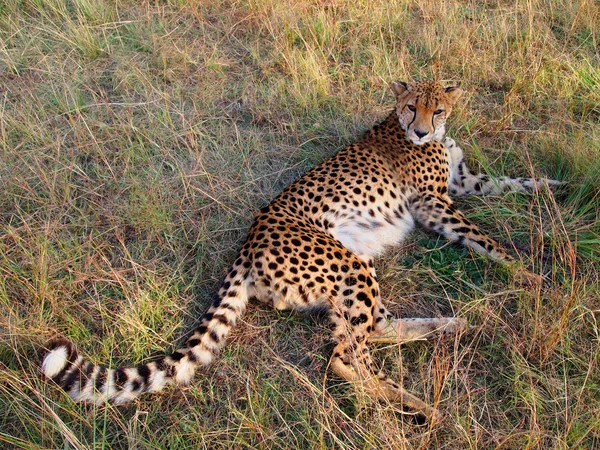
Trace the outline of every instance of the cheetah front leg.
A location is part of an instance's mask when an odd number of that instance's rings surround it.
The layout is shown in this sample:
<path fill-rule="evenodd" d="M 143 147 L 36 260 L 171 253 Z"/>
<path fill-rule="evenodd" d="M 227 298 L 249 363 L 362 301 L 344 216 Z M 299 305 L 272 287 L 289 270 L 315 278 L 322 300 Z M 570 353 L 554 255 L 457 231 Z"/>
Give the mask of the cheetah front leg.
<path fill-rule="evenodd" d="M 464 155 L 463 151 L 452 138 L 445 137 L 443 143 L 447 150 L 449 157 L 450 174 L 449 191 L 452 196 L 478 195 L 482 196 L 489 195 L 498 195 L 506 191 L 531 192 L 541 188 L 546 185 L 552 188 L 563 184 L 559 181 L 541 178 L 542 179 L 524 178 L 512 178 L 505 176 L 497 177 L 493 177 L 483 174 L 473 174 L 464 161 Z"/>
<path fill-rule="evenodd" d="M 520 281 L 532 284 L 540 284 L 544 281 L 541 276 L 534 274 L 526 269 L 505 251 L 496 241 L 480 231 L 478 227 L 472 223 L 459 211 L 455 208 L 450 198 L 445 195 L 435 195 L 430 193 L 422 192 L 420 197 L 413 201 L 411 208 L 413 214 L 425 227 L 442 235 L 450 241 L 459 243 L 512 269 L 515 275 Z"/>

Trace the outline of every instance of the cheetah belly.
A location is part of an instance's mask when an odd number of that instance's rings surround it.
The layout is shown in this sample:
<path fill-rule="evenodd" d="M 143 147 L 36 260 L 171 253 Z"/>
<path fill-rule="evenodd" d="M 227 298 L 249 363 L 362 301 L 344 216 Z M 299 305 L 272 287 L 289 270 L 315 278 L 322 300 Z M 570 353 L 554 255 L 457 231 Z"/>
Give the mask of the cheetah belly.
<path fill-rule="evenodd" d="M 395 245 L 404 240 L 405 236 L 414 228 L 414 222 L 413 217 L 409 214 L 405 214 L 401 217 L 387 217 L 387 221 L 383 216 L 368 218 L 358 216 L 341 218 L 332 216 L 325 218 L 334 225 L 328 231 L 347 248 L 359 255 L 370 256 L 375 256 L 381 254 L 390 246 Z"/>

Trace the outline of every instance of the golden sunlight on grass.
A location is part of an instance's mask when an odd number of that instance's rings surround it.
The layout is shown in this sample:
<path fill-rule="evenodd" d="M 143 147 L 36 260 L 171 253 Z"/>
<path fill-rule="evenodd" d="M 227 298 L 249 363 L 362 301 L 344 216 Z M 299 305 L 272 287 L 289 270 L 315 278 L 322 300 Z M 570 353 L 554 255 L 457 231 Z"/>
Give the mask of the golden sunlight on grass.
<path fill-rule="evenodd" d="M 0 448 L 191 448 L 600 449 L 600 216 L 600 5 L 593 0 L 441 1 L 252 0 L 226 1 L 4 0 L 0 10 Z M 449 133 L 466 151 L 469 164 L 491 174 L 546 177 L 566 182 L 558 191 L 460 200 L 460 207 L 487 232 L 540 271 L 549 273 L 549 288 L 523 288 L 499 267 L 421 231 L 376 263 L 385 301 L 394 313 L 404 316 L 458 315 L 475 327 L 457 339 L 378 348 L 374 356 L 405 386 L 446 413 L 442 424 L 417 426 L 397 406 L 368 400 L 326 370 L 331 347 L 325 319 L 280 313 L 254 304 L 234 332 L 219 359 L 188 387 L 145 396 L 131 406 L 99 408 L 79 405 L 38 376 L 38 347 L 53 336 L 66 336 L 95 362 L 135 364 L 174 348 L 208 305 L 246 233 L 255 212 L 293 180 L 374 125 L 393 107 L 390 81 L 430 78 L 460 85 L 467 92 L 451 119 Z"/>

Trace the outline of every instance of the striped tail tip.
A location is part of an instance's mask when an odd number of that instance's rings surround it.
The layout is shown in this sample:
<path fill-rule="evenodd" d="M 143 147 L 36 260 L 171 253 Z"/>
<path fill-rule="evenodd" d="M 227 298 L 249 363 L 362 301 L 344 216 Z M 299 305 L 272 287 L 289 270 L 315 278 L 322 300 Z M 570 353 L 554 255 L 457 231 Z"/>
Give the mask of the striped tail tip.
<path fill-rule="evenodd" d="M 42 357 L 41 370 L 44 377 L 59 383 L 62 377 L 65 373 L 72 365 L 76 361 L 78 357 L 77 351 L 71 342 L 65 339 L 54 339 L 44 345 L 44 352 Z"/>

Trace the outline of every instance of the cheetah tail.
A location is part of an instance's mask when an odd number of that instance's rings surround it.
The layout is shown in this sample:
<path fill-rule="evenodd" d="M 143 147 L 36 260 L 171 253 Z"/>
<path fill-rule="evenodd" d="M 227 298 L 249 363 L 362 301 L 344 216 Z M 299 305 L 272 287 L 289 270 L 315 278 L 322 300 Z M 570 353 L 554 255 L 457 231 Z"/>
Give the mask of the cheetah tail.
<path fill-rule="evenodd" d="M 167 356 L 160 357 L 153 361 L 134 367 L 109 368 L 89 362 L 79 355 L 73 344 L 64 339 L 52 340 L 46 344 L 42 358 L 41 371 L 44 377 L 53 381 L 66 391 L 74 401 L 83 402 L 123 404 L 133 400 L 143 393 L 161 391 L 166 384 L 186 385 L 193 379 L 197 367 L 210 364 L 224 344 L 226 336 L 244 312 L 248 301 L 248 288 L 249 280 L 247 275 L 231 269 L 224 281 L 215 300 L 207 313 L 202 316 L 201 324 L 186 341 L 186 345 Z"/>

